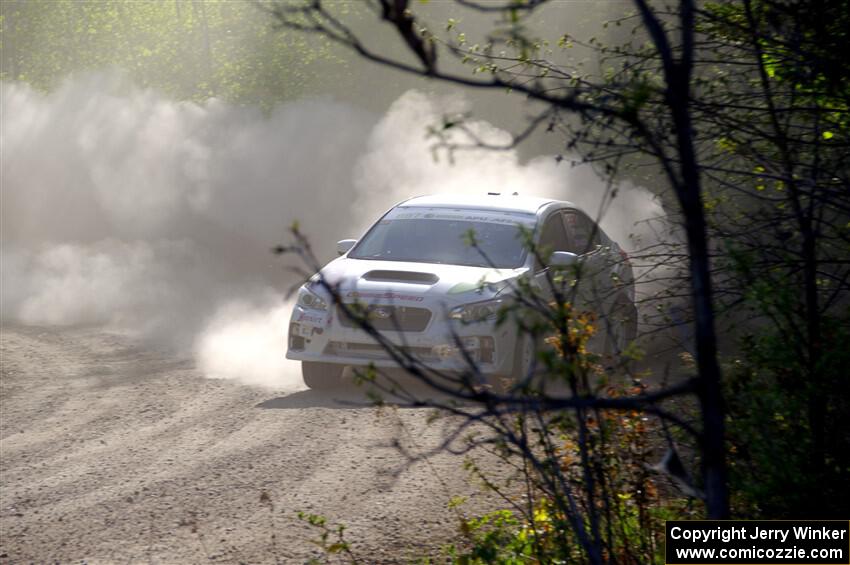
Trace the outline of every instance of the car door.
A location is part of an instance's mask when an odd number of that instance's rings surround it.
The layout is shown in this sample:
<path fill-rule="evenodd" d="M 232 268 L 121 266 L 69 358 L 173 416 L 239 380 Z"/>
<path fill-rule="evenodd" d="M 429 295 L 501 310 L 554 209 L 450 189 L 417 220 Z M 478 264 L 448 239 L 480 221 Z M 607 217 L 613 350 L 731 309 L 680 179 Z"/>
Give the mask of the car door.
<path fill-rule="evenodd" d="M 549 214 L 543 223 L 540 236 L 537 242 L 538 254 L 545 257 L 556 251 L 570 251 L 570 242 L 565 229 L 565 225 L 561 209 Z M 534 263 L 534 278 L 535 284 L 547 300 L 553 297 L 552 283 L 555 278 L 548 267 L 537 257 Z M 563 283 L 558 283 L 568 294 L 572 290 L 568 280 Z M 570 297 L 566 299 L 572 301 Z"/>
<path fill-rule="evenodd" d="M 566 209 L 561 212 L 569 250 L 579 256 L 578 279 L 576 283 L 581 304 L 600 314 L 607 311 L 606 307 L 611 298 L 613 288 L 610 273 L 609 247 L 604 244 L 606 238 L 594 221 L 581 211 L 574 209 Z"/>

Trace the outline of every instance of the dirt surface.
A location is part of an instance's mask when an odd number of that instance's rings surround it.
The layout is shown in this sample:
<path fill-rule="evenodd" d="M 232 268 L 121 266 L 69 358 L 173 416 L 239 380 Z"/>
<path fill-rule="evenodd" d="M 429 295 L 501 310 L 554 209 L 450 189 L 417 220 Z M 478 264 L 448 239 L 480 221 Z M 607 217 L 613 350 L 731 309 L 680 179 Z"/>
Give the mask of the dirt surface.
<path fill-rule="evenodd" d="M 317 533 L 297 519 L 297 510 L 325 515 L 331 523 L 345 523 L 356 554 L 367 563 L 398 562 L 420 554 L 434 554 L 442 543 L 456 535 L 458 521 L 445 505 L 452 495 L 468 495 L 474 507 L 484 496 L 467 480 L 460 457 L 443 454 L 396 473 L 406 461 L 393 442 L 419 452 L 439 444 L 442 426 L 426 423 L 428 412 L 416 409 L 377 409 L 355 392 L 273 391 L 203 377 L 191 362 L 120 335 L 89 328 L 55 329 L 3 325 L 2 332 L 2 378 L 0 388 L 0 562 L 173 563 L 298 563 L 322 554 L 310 541 Z"/>

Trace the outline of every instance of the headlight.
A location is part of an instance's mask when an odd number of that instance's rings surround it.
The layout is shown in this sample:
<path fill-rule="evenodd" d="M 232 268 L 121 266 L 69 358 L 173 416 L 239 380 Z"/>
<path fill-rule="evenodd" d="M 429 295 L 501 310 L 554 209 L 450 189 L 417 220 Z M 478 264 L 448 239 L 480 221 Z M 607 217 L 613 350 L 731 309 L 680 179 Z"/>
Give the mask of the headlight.
<path fill-rule="evenodd" d="M 297 299 L 297 304 L 308 309 L 321 310 L 323 311 L 327 309 L 327 304 L 324 299 L 304 285 L 299 289 Z"/>
<path fill-rule="evenodd" d="M 450 318 L 456 320 L 460 320 L 465 323 L 479 322 L 494 319 L 504 302 L 504 299 L 496 299 L 469 304 L 457 307 L 451 310 L 450 314 Z"/>

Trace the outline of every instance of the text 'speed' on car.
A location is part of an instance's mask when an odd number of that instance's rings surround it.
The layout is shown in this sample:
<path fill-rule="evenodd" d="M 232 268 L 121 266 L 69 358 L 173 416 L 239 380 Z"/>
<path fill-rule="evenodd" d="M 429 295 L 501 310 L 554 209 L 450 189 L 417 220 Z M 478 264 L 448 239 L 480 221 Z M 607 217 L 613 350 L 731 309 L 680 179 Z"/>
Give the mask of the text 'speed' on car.
<path fill-rule="evenodd" d="M 359 241 L 343 240 L 338 243 L 339 256 L 299 289 L 290 324 L 287 358 L 301 361 L 304 382 L 313 389 L 334 387 L 346 366 L 388 368 L 397 366 L 384 349 L 357 323 L 318 281 L 320 276 L 336 291 L 338 302 L 365 315 L 372 326 L 393 343 L 401 345 L 427 367 L 448 372 L 469 368 L 463 348 L 485 376 L 512 377 L 524 374 L 536 350 L 529 336 L 521 334 L 514 323 L 496 324 L 497 311 L 511 301 L 521 280 L 526 281 L 545 297 L 552 289 L 546 278 L 557 268 L 578 277 L 574 299 L 578 307 L 595 312 L 598 317 L 597 348 L 611 355 L 621 351 L 635 338 L 637 320 L 635 307 L 633 273 L 626 254 L 583 212 L 569 202 L 529 197 L 492 195 L 477 197 L 436 195 L 413 198 L 396 205 L 378 220 Z M 551 251 L 546 265 L 538 261 L 520 236 L 523 227 L 540 250 Z M 475 246 L 470 245 L 470 233 L 474 233 Z"/>

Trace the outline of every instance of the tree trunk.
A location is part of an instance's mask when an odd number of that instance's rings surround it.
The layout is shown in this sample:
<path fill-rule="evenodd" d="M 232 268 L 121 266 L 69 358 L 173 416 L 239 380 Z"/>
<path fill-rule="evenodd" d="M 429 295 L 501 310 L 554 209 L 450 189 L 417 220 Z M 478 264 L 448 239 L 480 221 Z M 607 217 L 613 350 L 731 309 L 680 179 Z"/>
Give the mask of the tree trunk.
<path fill-rule="evenodd" d="M 729 507 L 724 440 L 725 436 L 724 407 L 720 368 L 718 363 L 710 263 L 705 219 L 701 193 L 701 181 L 693 143 L 692 126 L 689 108 L 689 92 L 688 77 L 678 74 L 669 80 L 668 100 L 676 130 L 678 155 L 681 160 L 680 169 L 681 178 L 676 190 L 684 218 L 689 250 L 691 283 L 695 320 L 696 358 L 699 374 L 698 394 L 702 413 L 702 469 L 708 519 L 726 519 L 729 514 Z"/>

